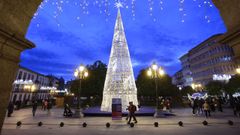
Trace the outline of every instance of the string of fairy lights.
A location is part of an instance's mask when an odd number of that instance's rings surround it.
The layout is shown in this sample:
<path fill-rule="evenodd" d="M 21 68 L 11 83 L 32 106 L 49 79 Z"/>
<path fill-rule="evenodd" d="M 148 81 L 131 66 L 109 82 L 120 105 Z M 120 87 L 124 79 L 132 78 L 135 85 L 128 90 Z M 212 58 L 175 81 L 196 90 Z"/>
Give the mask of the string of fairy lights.
<path fill-rule="evenodd" d="M 157 14 L 156 11 L 161 11 L 165 9 L 164 4 L 168 1 L 166 0 L 115 0 L 43 0 L 43 1 L 40 5 L 38 10 L 34 15 L 33 19 L 36 19 L 39 14 L 40 11 L 43 10 L 46 5 L 49 4 L 54 7 L 54 9 L 53 13 L 48 13 L 48 15 L 53 17 L 55 20 L 58 26 L 60 26 L 59 18 L 64 11 L 65 11 L 63 7 L 64 6 L 70 5 L 70 4 L 79 8 L 79 12 L 83 15 L 91 15 L 90 8 L 96 8 L 99 10 L 99 14 L 101 14 L 105 15 L 105 20 L 108 21 L 110 14 L 109 10 L 113 7 L 116 2 L 121 2 L 124 8 L 131 10 L 132 21 L 133 20 L 135 20 L 137 15 L 136 12 L 136 8 L 137 2 L 148 2 L 145 4 L 148 4 L 149 16 L 153 19 L 151 20 L 156 21 L 156 16 L 153 14 Z M 204 11 L 204 15 L 203 18 L 207 23 L 211 23 L 211 18 L 208 12 L 207 13 L 208 9 L 213 7 L 211 0 L 176 0 L 179 4 L 178 10 L 179 12 L 179 21 L 183 23 L 184 23 L 187 15 L 186 2 L 187 1 L 193 1 L 195 4 L 197 8 L 202 8 L 200 9 Z M 76 20 L 81 20 L 80 15 L 76 15 Z M 36 25 L 39 26 L 39 24 Z"/>

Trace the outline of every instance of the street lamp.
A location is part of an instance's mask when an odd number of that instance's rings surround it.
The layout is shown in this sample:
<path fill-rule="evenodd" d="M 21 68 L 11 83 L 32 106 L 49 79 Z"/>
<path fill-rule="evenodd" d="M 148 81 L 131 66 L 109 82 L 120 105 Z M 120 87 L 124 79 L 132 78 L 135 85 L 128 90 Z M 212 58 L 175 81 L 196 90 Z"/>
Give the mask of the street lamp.
<path fill-rule="evenodd" d="M 239 66 L 236 70 L 237 74 L 240 74 L 240 68 Z"/>
<path fill-rule="evenodd" d="M 165 73 L 162 67 L 158 67 L 158 65 L 154 62 L 151 66 L 147 71 L 147 75 L 153 78 L 155 82 L 156 98 L 156 108 L 155 110 L 154 117 L 159 117 L 160 115 L 159 103 L 158 98 L 158 85 L 157 81 L 158 82 L 157 80 L 162 77 Z"/>
<path fill-rule="evenodd" d="M 199 83 L 194 83 L 190 86 L 192 86 L 193 90 L 200 91 L 202 91 L 202 87 L 204 87 Z"/>
<path fill-rule="evenodd" d="M 81 80 L 87 77 L 88 77 L 88 73 L 87 68 L 83 65 L 82 64 L 75 70 L 74 75 L 76 79 L 79 79 L 79 87 L 77 97 L 77 107 L 75 111 L 75 113 L 76 117 L 80 117 L 83 116 L 80 109 L 80 100 L 81 86 Z"/>
<path fill-rule="evenodd" d="M 25 84 L 23 88 L 24 88 L 25 91 L 32 93 L 32 100 L 37 100 L 37 96 L 36 91 L 37 88 L 36 88 L 35 84 Z"/>

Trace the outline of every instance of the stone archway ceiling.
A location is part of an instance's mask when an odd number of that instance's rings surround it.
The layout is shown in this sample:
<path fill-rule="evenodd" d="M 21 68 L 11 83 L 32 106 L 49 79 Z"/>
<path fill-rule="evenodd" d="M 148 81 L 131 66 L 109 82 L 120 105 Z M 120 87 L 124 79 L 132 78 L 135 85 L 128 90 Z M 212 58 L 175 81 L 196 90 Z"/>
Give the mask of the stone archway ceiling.
<path fill-rule="evenodd" d="M 222 18 L 223 19 L 226 26 L 228 30 L 229 31 L 235 29 L 233 28 L 238 28 L 240 25 L 240 1 L 238 0 L 212 0 L 216 7 L 218 8 Z"/>
<path fill-rule="evenodd" d="M 13 34 L 16 36 L 20 37 L 24 37 L 26 33 L 31 20 L 33 16 L 36 11 L 42 0 L 1 0 L 0 3 L 0 20 L 1 18 L 0 24 L 0 28 L 2 31 L 6 31 L 10 34 L 12 35 Z"/>

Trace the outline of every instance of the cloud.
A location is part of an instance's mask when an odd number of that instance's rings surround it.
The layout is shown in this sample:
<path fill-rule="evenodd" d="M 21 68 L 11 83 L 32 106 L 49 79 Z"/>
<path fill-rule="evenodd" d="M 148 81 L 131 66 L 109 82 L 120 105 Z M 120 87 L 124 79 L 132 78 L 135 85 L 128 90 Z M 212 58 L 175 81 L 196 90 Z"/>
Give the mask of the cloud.
<path fill-rule="evenodd" d="M 36 49 L 30 50 L 23 53 L 21 64 L 26 65 L 31 68 L 40 72 L 49 73 L 53 73 L 59 75 L 63 75 L 68 78 L 71 78 L 75 65 L 80 64 L 78 63 L 90 64 L 99 59 L 106 63 L 108 62 L 111 48 L 113 33 L 117 10 L 113 7 L 109 5 L 109 17 L 104 14 L 99 15 L 99 10 L 103 10 L 90 4 L 89 15 L 83 15 L 77 6 L 72 2 L 70 0 L 68 4 L 63 4 L 63 11 L 58 18 L 53 18 L 54 12 L 56 7 L 50 3 L 46 3 L 44 9 L 40 11 L 37 19 L 33 20 L 29 29 L 27 37 L 37 45 Z M 219 32 L 223 31 L 223 23 L 219 19 L 220 17 L 216 9 L 211 8 L 211 14 L 215 20 L 211 21 L 213 23 L 205 23 L 203 19 L 206 11 L 210 13 L 210 9 L 204 10 L 195 10 L 198 5 L 194 5 L 189 2 L 185 3 L 186 7 L 190 5 L 191 11 L 186 11 L 186 22 L 181 24 L 178 7 L 178 3 L 175 1 L 169 1 L 163 4 L 166 8 L 162 11 L 156 7 L 154 7 L 153 16 L 149 17 L 149 8 L 146 0 L 137 2 L 136 11 L 136 18 L 134 22 L 132 19 L 131 8 L 122 10 L 122 17 L 125 29 L 126 36 L 133 65 L 135 76 L 137 75 L 140 69 L 148 67 L 154 59 L 159 65 L 163 66 L 170 75 L 180 69 L 180 64 L 178 58 L 207 37 Z M 153 22 L 153 17 L 156 17 L 157 22 Z M 81 20 L 75 20 L 78 15 Z M 60 27 L 56 26 L 59 22 Z M 39 23 L 38 27 L 35 25 Z"/>
<path fill-rule="evenodd" d="M 72 74 L 76 66 L 77 65 L 71 64 L 67 64 L 64 62 L 58 62 L 58 60 L 56 59 L 58 55 L 52 53 L 46 50 L 32 49 L 25 53 L 21 56 L 21 61 L 20 65 L 22 65 L 32 70 L 46 75 L 48 74 L 52 74 L 57 76 L 62 75 L 64 75 L 65 78 L 70 79 L 71 77 L 70 75 Z"/>
<path fill-rule="evenodd" d="M 32 48 L 34 49 L 27 50 L 23 52 L 22 57 L 30 57 L 34 59 L 44 59 L 48 60 L 55 59 L 57 57 L 59 57 L 59 54 L 55 53 L 55 52 L 44 49 L 38 48 Z"/>

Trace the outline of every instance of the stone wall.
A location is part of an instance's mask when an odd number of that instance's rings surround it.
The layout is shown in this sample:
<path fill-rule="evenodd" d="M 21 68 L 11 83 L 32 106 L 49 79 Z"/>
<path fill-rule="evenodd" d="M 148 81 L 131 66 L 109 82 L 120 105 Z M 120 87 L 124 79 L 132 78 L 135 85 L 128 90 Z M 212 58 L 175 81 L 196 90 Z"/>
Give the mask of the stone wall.
<path fill-rule="evenodd" d="M 237 65 L 240 66 L 240 0 L 212 0 L 215 5 L 219 10 L 219 12 L 221 16 L 224 21 L 225 25 L 227 28 L 227 32 L 226 32 L 221 40 L 221 42 L 227 44 L 232 47 L 234 54 L 234 59 Z"/>
<path fill-rule="evenodd" d="M 215 6 L 218 8 L 222 18 L 224 20 L 225 26 L 226 26 L 228 31 L 230 31 L 234 29 L 240 25 L 240 1 L 238 0 L 212 0 Z"/>
<path fill-rule="evenodd" d="M 18 66 L 20 59 L 21 52 L 27 49 L 33 48 L 34 44 L 24 38 L 31 20 L 38 7 L 42 0 L 0 0 L 0 100 L 1 98 L 0 107 L 0 133 L 1 135 L 1 130 L 4 120 L 9 99 L 10 94 L 12 89 L 12 85 Z"/>

